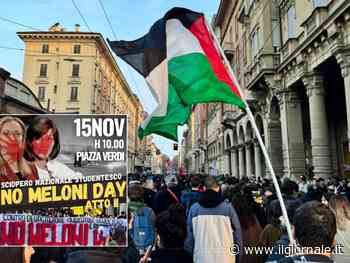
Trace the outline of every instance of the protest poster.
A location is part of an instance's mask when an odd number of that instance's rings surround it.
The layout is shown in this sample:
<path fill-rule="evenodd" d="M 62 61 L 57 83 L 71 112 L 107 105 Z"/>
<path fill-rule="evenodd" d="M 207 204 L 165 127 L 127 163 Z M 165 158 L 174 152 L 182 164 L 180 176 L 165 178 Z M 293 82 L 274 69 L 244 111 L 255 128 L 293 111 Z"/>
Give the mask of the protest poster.
<path fill-rule="evenodd" d="M 102 225 L 86 221 L 86 216 L 93 219 L 102 218 L 114 218 L 121 217 L 126 218 L 127 174 L 127 117 L 123 115 L 82 115 L 46 114 L 44 115 L 0 115 L 0 214 L 1 218 L 0 231 L 1 236 L 0 245 L 21 246 L 27 245 L 38 246 L 96 246 L 107 245 L 126 246 L 127 227 L 123 227 L 124 235 L 121 234 L 120 225 L 116 226 L 111 220 L 105 220 Z M 40 220 L 28 221 L 27 218 L 38 218 L 34 216 L 40 216 Z"/>
<path fill-rule="evenodd" d="M 127 228 L 127 220 L 114 218 L 96 218 L 86 217 L 74 218 L 64 217 L 56 218 L 45 216 L 40 216 L 24 214 L 0 214 L 0 246 L 4 245 L 11 246 L 96 246 L 115 245 L 124 246 L 126 241 L 125 237 Z M 110 239 L 112 229 L 116 238 L 115 240 Z"/>

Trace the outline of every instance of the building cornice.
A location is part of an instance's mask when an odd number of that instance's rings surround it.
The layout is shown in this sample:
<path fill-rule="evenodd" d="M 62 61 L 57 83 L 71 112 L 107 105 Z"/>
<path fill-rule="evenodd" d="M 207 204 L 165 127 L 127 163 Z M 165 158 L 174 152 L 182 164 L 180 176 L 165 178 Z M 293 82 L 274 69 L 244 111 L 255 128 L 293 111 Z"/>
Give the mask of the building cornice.
<path fill-rule="evenodd" d="M 324 34 L 326 34 L 328 29 L 332 28 L 332 24 L 336 23 L 336 19 L 347 12 L 346 10 L 350 7 L 350 2 L 346 1 L 338 7 L 332 14 L 316 28 L 300 43 L 297 44 L 297 46 L 287 57 L 283 59 L 280 65 L 277 70 L 279 73 L 285 70 L 299 55 L 303 53 L 308 54 L 310 49 L 313 45 L 314 42 L 321 38 L 321 42 L 327 39 Z M 311 17 L 311 13 L 309 17 Z"/>
<path fill-rule="evenodd" d="M 227 8 L 229 4 L 229 1 L 227 0 L 220 0 L 220 2 L 218 10 L 216 15 L 215 16 L 214 22 L 214 26 L 221 26 L 224 18 L 225 17 L 225 13 L 228 11 Z"/>
<path fill-rule="evenodd" d="M 103 37 L 100 33 L 90 32 L 58 32 L 42 31 L 44 32 L 36 31 L 29 31 L 27 32 L 17 32 L 17 34 L 22 40 L 27 39 L 74 39 L 90 39 L 103 38 Z"/>
<path fill-rule="evenodd" d="M 136 98 L 135 100 L 134 94 L 125 78 L 116 61 L 106 41 L 103 37 L 101 33 L 91 32 L 67 32 L 63 31 L 58 32 L 44 31 L 43 32 L 39 31 L 30 31 L 26 32 L 17 32 L 18 37 L 24 41 L 29 39 L 33 40 L 52 39 L 65 39 L 69 40 L 74 39 L 80 39 L 91 40 L 96 41 L 98 47 L 108 58 L 110 62 L 113 66 L 117 74 L 117 78 L 120 80 L 126 91 L 129 99 L 130 99 L 136 107 L 138 102 Z"/>

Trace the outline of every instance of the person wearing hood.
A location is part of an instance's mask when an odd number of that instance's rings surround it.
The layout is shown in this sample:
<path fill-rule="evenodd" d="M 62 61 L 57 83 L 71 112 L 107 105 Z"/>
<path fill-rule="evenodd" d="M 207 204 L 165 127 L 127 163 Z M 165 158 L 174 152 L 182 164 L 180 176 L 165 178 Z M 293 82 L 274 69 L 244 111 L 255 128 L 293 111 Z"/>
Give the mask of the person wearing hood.
<path fill-rule="evenodd" d="M 180 203 L 181 194 L 181 190 L 178 187 L 178 181 L 176 177 L 174 176 L 167 176 L 164 178 L 165 184 L 161 189 L 161 190 L 156 193 L 153 200 L 153 205 L 154 211 L 157 215 L 163 211 L 167 210 L 171 204 L 175 204 Z"/>
<path fill-rule="evenodd" d="M 225 201 L 218 184 L 214 177 L 210 176 L 205 180 L 206 191 L 201 196 L 198 202 L 192 205 L 189 212 L 187 220 L 187 237 L 185 243 L 185 248 L 188 252 L 193 253 L 193 258 L 195 263 L 230 262 L 238 262 L 240 254 L 239 252 L 242 247 L 242 237 L 239 219 L 237 214 L 230 202 Z"/>

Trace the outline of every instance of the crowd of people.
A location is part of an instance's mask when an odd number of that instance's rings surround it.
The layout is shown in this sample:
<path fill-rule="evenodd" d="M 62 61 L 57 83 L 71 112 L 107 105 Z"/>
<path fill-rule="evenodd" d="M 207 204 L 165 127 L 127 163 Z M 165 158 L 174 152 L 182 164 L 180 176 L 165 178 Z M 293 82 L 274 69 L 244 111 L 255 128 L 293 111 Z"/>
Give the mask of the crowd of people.
<path fill-rule="evenodd" d="M 176 210 L 182 219 L 178 220 L 177 227 L 174 226 L 175 214 L 165 225 L 169 226 L 166 234 L 159 232 L 159 227 L 150 220 L 156 234 L 161 239 L 156 241 L 157 247 L 150 253 L 151 262 L 178 262 L 173 258 L 174 249 L 190 256 L 187 262 L 296 262 L 305 260 L 311 262 L 350 262 L 350 240 L 348 224 L 350 223 L 350 208 L 348 200 L 350 193 L 350 185 L 346 179 L 333 178 L 329 180 L 315 177 L 309 180 L 304 177 L 299 178 L 298 182 L 287 178 L 278 180 L 289 219 L 293 226 L 294 241 L 290 241 L 287 233 L 286 224 L 272 180 L 259 178 L 244 178 L 240 180 L 233 177 L 226 177 L 223 183 L 219 184 L 214 176 L 192 175 L 187 178 L 182 178 L 171 176 L 166 177 L 162 183 L 158 183 L 150 189 L 150 183 L 143 179 L 131 181 L 129 189 L 139 189 L 143 194 L 138 197 L 138 201 L 144 203 L 142 208 L 149 207 L 154 213 L 155 222 L 165 213 L 172 213 Z M 174 232 L 178 233 L 177 246 L 165 245 L 160 242 L 166 236 L 177 237 Z M 186 229 L 185 236 L 180 234 Z M 131 210 L 131 215 L 136 214 Z M 159 182 L 159 178 L 153 180 Z M 291 246 L 295 242 L 295 248 Z"/>
<path fill-rule="evenodd" d="M 35 248 L 30 262 L 51 263 L 83 263 L 118 262 L 127 263 L 150 262 L 182 263 L 193 262 L 199 263 L 220 262 L 258 263 L 265 262 L 350 262 L 350 205 L 348 199 L 350 195 L 350 185 L 346 179 L 333 178 L 329 180 L 315 177 L 309 180 L 302 176 L 297 182 L 287 178 L 278 180 L 293 232 L 293 240 L 289 240 L 284 217 L 271 180 L 265 178 L 239 179 L 227 176 L 223 183 L 218 183 L 216 177 L 194 174 L 189 176 L 130 176 L 128 191 L 128 247 L 74 248 Z M 10 249 L 1 249 L 1 254 L 10 253 Z M 7 261 L 16 263 L 21 261 Z"/>

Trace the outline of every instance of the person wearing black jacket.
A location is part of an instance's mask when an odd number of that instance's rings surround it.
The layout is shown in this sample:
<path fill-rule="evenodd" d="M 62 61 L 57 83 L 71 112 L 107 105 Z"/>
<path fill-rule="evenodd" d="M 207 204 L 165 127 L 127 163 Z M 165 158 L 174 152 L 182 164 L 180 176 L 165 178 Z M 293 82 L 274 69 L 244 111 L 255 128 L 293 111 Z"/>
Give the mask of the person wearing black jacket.
<path fill-rule="evenodd" d="M 191 255 L 184 250 L 184 242 L 186 238 L 187 232 L 186 226 L 185 211 L 183 207 L 179 204 L 175 204 L 170 206 L 167 210 L 162 212 L 157 216 L 156 221 L 156 230 L 158 238 L 157 249 L 151 253 L 150 258 L 150 263 L 175 263 L 179 262 L 184 263 L 193 263 L 193 259 Z"/>
<path fill-rule="evenodd" d="M 154 211 L 157 215 L 163 211 L 167 210 L 171 204 L 176 204 L 180 202 L 181 195 L 181 191 L 178 186 L 178 182 L 176 177 L 174 176 L 169 176 L 165 178 L 166 184 L 162 187 L 160 191 L 156 193 L 154 197 L 153 204 Z"/>

